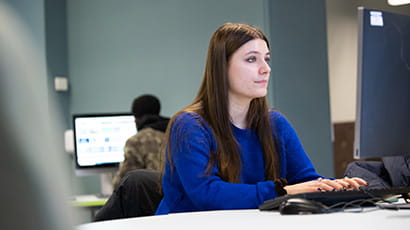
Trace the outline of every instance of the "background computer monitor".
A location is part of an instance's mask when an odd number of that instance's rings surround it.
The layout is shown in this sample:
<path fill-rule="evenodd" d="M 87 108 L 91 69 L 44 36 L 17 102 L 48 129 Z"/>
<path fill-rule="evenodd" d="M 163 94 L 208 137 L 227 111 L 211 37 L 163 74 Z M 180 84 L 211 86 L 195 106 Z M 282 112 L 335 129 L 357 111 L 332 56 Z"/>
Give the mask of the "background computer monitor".
<path fill-rule="evenodd" d="M 354 149 L 354 158 L 374 158 L 397 155 L 410 155 L 410 16 L 382 11 L 359 8 L 359 40 L 357 96 Z"/>
<path fill-rule="evenodd" d="M 119 165 L 124 159 L 124 147 L 128 138 L 136 134 L 137 130 L 134 115 L 127 113 L 111 113 L 107 114 L 79 114 L 73 115 L 74 150 L 76 170 L 75 171 L 76 175 L 84 176 L 85 175 L 101 175 L 101 193 L 108 196 L 112 191 L 112 183 L 111 185 L 112 174 L 117 170 Z"/>

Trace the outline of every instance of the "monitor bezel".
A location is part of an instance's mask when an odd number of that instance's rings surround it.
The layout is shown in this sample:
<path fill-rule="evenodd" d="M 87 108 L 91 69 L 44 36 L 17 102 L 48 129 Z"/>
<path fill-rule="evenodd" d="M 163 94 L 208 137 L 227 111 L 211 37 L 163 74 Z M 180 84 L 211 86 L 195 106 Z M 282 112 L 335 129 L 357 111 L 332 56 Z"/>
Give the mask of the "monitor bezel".
<path fill-rule="evenodd" d="M 367 33 L 365 33 L 366 26 L 365 21 L 370 20 L 369 17 L 370 12 L 381 13 L 383 21 L 380 26 L 384 27 L 386 15 L 390 18 L 393 16 L 401 19 L 406 18 L 406 22 L 410 15 L 408 15 L 381 10 L 371 9 L 362 7 L 358 7 L 358 58 L 357 62 L 358 64 L 357 68 L 356 109 L 355 127 L 354 134 L 354 150 L 353 155 L 354 159 L 371 159 L 392 156 L 410 156 L 410 151 L 406 150 L 378 151 L 374 151 L 373 144 L 369 144 L 368 137 L 364 133 L 363 129 L 370 127 L 365 119 L 369 119 L 364 111 L 364 106 L 367 99 L 363 99 L 365 94 L 364 87 L 366 86 L 363 81 L 368 81 L 369 75 L 365 75 L 363 71 L 366 69 L 364 60 L 363 62 L 364 55 L 368 55 L 369 48 L 365 50 L 364 36 L 371 36 Z M 379 26 L 377 23 L 375 26 Z M 374 142 L 378 143 L 380 142 L 376 141 Z M 368 147 L 372 145 L 372 148 Z M 367 62 L 367 66 L 369 66 Z"/>
<path fill-rule="evenodd" d="M 363 43 L 363 39 L 359 39 L 363 37 L 364 16 L 365 12 L 365 8 L 363 7 L 358 7 L 358 58 L 357 62 L 358 62 L 357 68 L 356 97 L 356 111 L 354 138 L 354 159 L 360 159 L 360 155 L 361 133 L 361 115 L 362 117 L 361 110 L 361 103 L 361 91 L 362 83 L 361 85 L 362 79 L 362 68 L 363 62 L 362 64 L 363 49 L 362 51 Z"/>

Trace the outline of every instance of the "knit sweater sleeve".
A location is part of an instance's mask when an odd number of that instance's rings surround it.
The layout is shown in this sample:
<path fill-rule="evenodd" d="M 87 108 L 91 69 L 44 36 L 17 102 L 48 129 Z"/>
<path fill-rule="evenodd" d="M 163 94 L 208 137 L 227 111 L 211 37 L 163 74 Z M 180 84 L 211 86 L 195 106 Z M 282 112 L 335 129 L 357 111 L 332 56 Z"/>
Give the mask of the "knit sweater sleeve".
<path fill-rule="evenodd" d="M 204 122 L 200 116 L 194 113 L 185 113 L 176 118 L 171 130 L 171 143 L 172 159 L 174 167 L 173 173 L 176 173 L 183 192 L 187 197 L 181 199 L 189 199 L 197 210 L 235 209 L 246 208 L 256 208 L 267 199 L 271 199 L 277 195 L 274 189 L 274 183 L 271 181 L 261 181 L 254 184 L 243 184 L 229 183 L 224 181 L 217 175 L 218 171 L 217 167 L 213 167 L 212 171 L 207 175 L 206 170 L 209 161 L 210 153 L 216 149 L 216 141 L 209 126 Z"/>

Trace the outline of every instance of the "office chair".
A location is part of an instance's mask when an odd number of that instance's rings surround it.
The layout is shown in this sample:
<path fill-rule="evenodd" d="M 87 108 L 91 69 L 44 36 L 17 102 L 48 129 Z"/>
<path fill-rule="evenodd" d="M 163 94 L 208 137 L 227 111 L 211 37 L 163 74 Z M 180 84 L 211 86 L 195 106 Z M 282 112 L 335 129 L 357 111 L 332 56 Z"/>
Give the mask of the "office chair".
<path fill-rule="evenodd" d="M 111 196 L 107 202 L 96 214 L 95 221 L 99 221 L 116 219 L 125 218 L 147 216 L 154 215 L 157 208 L 162 198 L 162 194 L 160 192 L 160 172 L 155 170 L 145 169 L 137 169 L 129 172 L 123 177 Z"/>

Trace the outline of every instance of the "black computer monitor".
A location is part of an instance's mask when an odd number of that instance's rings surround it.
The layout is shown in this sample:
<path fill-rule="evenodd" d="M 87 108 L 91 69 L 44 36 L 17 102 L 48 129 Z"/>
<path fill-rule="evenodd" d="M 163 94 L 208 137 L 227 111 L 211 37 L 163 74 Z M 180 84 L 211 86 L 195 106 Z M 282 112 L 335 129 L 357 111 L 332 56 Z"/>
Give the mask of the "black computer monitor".
<path fill-rule="evenodd" d="M 128 138 L 137 133 L 134 115 L 126 113 L 110 113 L 108 114 L 79 114 L 73 115 L 74 150 L 76 169 L 76 175 L 82 175 L 97 174 L 99 173 L 110 172 L 117 169 L 120 162 L 124 161 L 124 147 Z"/>
<path fill-rule="evenodd" d="M 357 97 L 354 148 L 354 158 L 376 158 L 397 155 L 410 155 L 410 16 L 370 9 L 359 8 L 359 35 Z"/>

